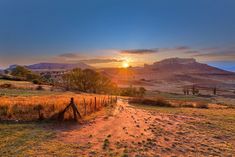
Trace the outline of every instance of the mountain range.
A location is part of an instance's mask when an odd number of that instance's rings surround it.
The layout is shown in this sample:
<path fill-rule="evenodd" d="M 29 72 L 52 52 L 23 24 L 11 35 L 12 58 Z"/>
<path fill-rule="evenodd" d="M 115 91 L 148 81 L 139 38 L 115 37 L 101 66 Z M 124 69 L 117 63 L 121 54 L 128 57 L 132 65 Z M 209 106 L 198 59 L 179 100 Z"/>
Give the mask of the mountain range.
<path fill-rule="evenodd" d="M 196 84 L 204 86 L 212 86 L 235 87 L 235 73 L 227 71 L 211 66 L 197 62 L 194 58 L 171 58 L 156 62 L 152 64 L 146 64 L 142 67 L 116 68 L 106 68 L 96 69 L 91 66 L 81 62 L 75 64 L 59 63 L 41 63 L 24 66 L 33 71 L 66 71 L 71 70 L 75 68 L 87 69 L 94 69 L 100 72 L 110 78 L 115 82 L 120 85 L 135 85 L 148 86 L 149 88 L 153 88 L 157 86 L 165 86 L 163 87 L 172 86 L 179 86 Z M 8 70 L 13 69 L 17 65 L 13 65 L 8 68 Z"/>
<path fill-rule="evenodd" d="M 30 65 L 26 65 L 25 67 L 33 71 L 64 71 L 71 70 L 75 68 L 88 69 L 94 69 L 94 67 L 93 67 L 81 62 L 77 62 L 79 63 L 70 64 L 66 63 L 39 63 Z M 18 65 L 12 65 L 6 70 L 10 70 L 13 69 Z"/>
<path fill-rule="evenodd" d="M 151 88 L 158 86 L 176 86 L 190 85 L 195 84 L 203 86 L 212 86 L 235 87 L 235 73 L 227 71 L 221 69 L 197 62 L 194 58 L 169 58 L 149 65 L 145 63 L 144 67 L 131 67 L 126 69 L 114 68 L 109 68 L 103 69 L 102 73 L 113 79 L 113 80 L 119 84 L 128 85 L 132 84 L 133 85 L 143 85 L 148 86 Z"/>

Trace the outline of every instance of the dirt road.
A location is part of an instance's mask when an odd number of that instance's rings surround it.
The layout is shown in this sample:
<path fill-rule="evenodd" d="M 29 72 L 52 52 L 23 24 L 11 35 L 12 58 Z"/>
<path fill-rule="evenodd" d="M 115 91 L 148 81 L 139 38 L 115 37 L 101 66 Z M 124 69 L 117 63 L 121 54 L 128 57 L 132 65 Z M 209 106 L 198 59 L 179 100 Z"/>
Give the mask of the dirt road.
<path fill-rule="evenodd" d="M 220 147 L 224 145 L 223 140 L 212 139 L 197 131 L 197 130 L 193 124 L 200 120 L 200 119 L 187 116 L 172 114 L 161 113 L 159 112 L 132 107 L 124 100 L 119 100 L 112 114 L 101 116 L 81 126 L 76 126 L 70 129 L 60 130 L 57 136 L 59 140 L 69 144 L 72 143 L 81 144 L 79 156 L 146 156 L 219 156 L 228 156 L 232 153 Z"/>

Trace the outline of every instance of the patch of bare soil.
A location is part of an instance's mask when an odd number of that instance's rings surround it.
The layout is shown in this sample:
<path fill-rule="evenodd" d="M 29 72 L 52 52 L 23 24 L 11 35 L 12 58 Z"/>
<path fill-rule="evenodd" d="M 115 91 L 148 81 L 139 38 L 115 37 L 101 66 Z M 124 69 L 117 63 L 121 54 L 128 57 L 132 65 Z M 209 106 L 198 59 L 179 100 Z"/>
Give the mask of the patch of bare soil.
<path fill-rule="evenodd" d="M 58 140 L 70 144 L 76 143 L 82 146 L 77 149 L 82 149 L 77 156 L 139 156 L 141 157 L 146 156 L 191 156 L 232 156 L 231 149 L 227 149 L 226 142 L 222 139 L 209 137 L 204 133 L 199 132 L 194 124 L 201 120 L 199 119 L 187 116 L 160 113 L 131 107 L 124 100 L 119 100 L 117 105 L 112 114 L 108 116 L 101 116 L 85 124 L 67 129 L 62 129 L 58 130 Z"/>

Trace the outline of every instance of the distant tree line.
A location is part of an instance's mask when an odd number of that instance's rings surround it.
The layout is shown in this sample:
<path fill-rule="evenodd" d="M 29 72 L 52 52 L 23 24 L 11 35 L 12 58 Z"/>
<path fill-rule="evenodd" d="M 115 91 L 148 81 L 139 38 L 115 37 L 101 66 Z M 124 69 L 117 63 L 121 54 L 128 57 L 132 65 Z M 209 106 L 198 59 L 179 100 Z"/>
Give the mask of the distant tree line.
<path fill-rule="evenodd" d="M 42 75 L 35 73 L 23 66 L 16 66 L 14 69 L 5 71 L 5 79 L 26 81 L 30 81 L 34 83 L 35 84 L 50 84 L 55 86 L 59 86 L 67 90 L 77 91 L 89 93 L 114 94 L 124 96 L 142 97 L 146 94 L 146 89 L 142 87 L 137 88 L 132 86 L 125 88 L 118 88 L 116 84 L 112 82 L 109 78 L 98 72 L 94 70 L 90 69 L 85 69 L 83 70 L 79 68 L 76 68 L 62 75 L 61 74 L 61 79 L 55 80 L 54 81 L 50 75 L 51 74 Z"/>
<path fill-rule="evenodd" d="M 199 89 L 194 85 L 190 88 L 192 89 L 188 88 L 185 88 L 187 87 L 183 88 L 183 91 L 184 95 L 190 95 L 190 90 L 193 96 L 194 95 L 198 95 L 199 93 Z M 217 94 L 217 89 L 215 86 L 213 89 L 212 87 L 213 95 L 215 95 Z"/>
<path fill-rule="evenodd" d="M 190 94 L 190 90 L 193 96 L 194 95 L 198 95 L 199 93 L 199 89 L 195 87 L 197 86 L 194 85 L 191 87 L 191 91 L 190 89 L 190 88 L 183 88 L 183 91 L 184 95 L 189 95 Z"/>

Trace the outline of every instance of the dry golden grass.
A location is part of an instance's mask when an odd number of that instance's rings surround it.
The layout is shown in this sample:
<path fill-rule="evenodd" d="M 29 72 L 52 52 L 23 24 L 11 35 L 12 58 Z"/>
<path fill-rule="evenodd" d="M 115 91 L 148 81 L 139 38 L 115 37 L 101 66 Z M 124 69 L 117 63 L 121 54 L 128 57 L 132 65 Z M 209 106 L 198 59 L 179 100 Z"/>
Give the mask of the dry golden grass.
<path fill-rule="evenodd" d="M 37 88 L 38 86 L 38 85 L 31 83 L 33 82 L 24 81 L 20 81 L 4 80 L 0 79 L 0 86 L 5 84 L 9 84 L 12 85 L 12 88 L 19 89 L 26 89 L 33 90 Z M 46 90 L 50 90 L 51 88 L 51 86 L 47 85 L 42 85 L 42 87 Z"/>
<path fill-rule="evenodd" d="M 0 118 L 3 120 L 35 120 L 39 118 L 38 109 L 39 108 L 41 109 L 41 113 L 43 113 L 44 118 L 48 119 L 49 118 L 55 114 L 63 110 L 70 102 L 70 98 L 72 97 L 74 98 L 74 102 L 77 104 L 79 112 L 82 114 L 80 115 L 85 115 L 85 103 L 86 105 L 86 113 L 88 114 L 94 112 L 95 104 L 95 96 L 96 98 L 96 108 L 99 109 L 106 105 L 106 104 L 111 103 L 111 97 L 106 95 L 79 94 L 75 94 L 70 92 L 66 92 L 66 93 L 46 95 L 34 96 L 19 96 L 15 97 L 9 96 L 2 96 L 0 100 Z M 72 112 L 70 110 L 68 115 L 68 117 L 72 116 Z M 114 102 L 114 96 L 113 98 L 112 96 L 113 100 Z"/>

